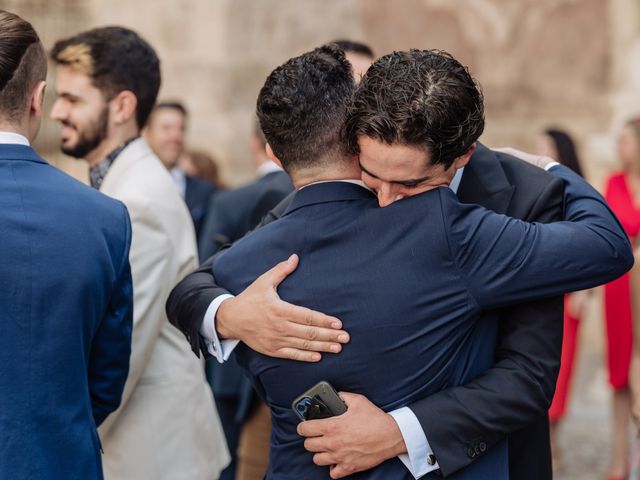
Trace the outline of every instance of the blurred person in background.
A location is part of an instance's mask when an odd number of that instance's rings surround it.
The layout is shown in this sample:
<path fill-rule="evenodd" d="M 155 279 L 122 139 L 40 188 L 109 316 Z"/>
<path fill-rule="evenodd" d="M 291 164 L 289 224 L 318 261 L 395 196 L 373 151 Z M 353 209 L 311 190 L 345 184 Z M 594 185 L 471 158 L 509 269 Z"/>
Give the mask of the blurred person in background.
<path fill-rule="evenodd" d="M 187 205 L 194 225 L 197 239 L 206 214 L 209 201 L 218 190 L 216 185 L 196 176 L 188 175 L 179 163 L 179 160 L 185 151 L 187 112 L 186 108 L 179 102 L 161 102 L 154 107 L 149 117 L 147 124 L 142 133 L 152 150 L 170 172 L 181 196 Z"/>
<path fill-rule="evenodd" d="M 571 385 L 576 354 L 578 326 L 590 291 L 583 291 L 569 294 L 565 296 L 564 305 L 564 325 L 561 364 L 555 392 L 549 412 L 551 445 L 554 470 L 561 467 L 559 454 L 557 446 L 558 429 L 567 409 L 567 402 Z M 580 176 L 584 176 L 579 161 L 575 145 L 569 134 L 561 130 L 548 128 L 537 138 L 537 149 L 539 154 L 550 157 L 568 167 Z"/>
<path fill-rule="evenodd" d="M 631 398 L 629 388 L 629 371 L 632 343 L 631 301 L 629 275 L 624 276 L 604 286 L 604 302 L 607 333 L 609 379 L 613 390 L 612 415 L 613 425 L 613 437 L 611 466 L 609 472 L 610 480 L 626 478 L 627 464 L 629 452 L 628 439 L 631 408 Z M 607 181 L 605 191 L 605 199 L 620 221 L 634 245 L 637 241 L 640 230 L 640 116 L 627 122 L 619 135 L 617 145 L 618 155 L 621 162 L 621 171 L 612 174 Z"/>
<path fill-rule="evenodd" d="M 346 58 L 352 66 L 354 78 L 357 84 L 376 58 L 371 47 L 363 43 L 346 39 L 339 39 L 330 43 L 335 43 L 344 53 Z"/>
<path fill-rule="evenodd" d="M 236 478 L 244 480 L 262 479 L 268 466 L 269 438 L 271 429 L 269 408 L 260 401 L 249 380 L 240 367 L 233 354 L 224 365 L 210 358 L 206 364 L 207 379 L 213 391 L 232 459 L 231 463 L 221 475 L 221 480 L 231 480 Z M 263 216 L 274 207 L 294 189 L 290 176 L 266 156 L 266 141 L 256 118 L 249 143 L 259 178 L 250 184 L 218 194 L 211 201 L 201 234 L 199 251 L 201 259 L 205 259 L 217 252 L 223 245 L 234 242 L 256 226 Z"/>
<path fill-rule="evenodd" d="M 132 280 L 128 258 L 131 241 L 131 225 L 125 205 L 93 190 L 48 164 L 30 146 L 36 137 L 42 120 L 47 60 L 43 45 L 31 24 L 11 13 L 0 10 L 0 192 L 0 264 L 0 454 L 0 478 L 9 480 L 57 480 L 70 479 L 97 480 L 103 478 L 99 439 L 96 429 L 120 404 L 129 367 L 133 306 Z"/>
<path fill-rule="evenodd" d="M 207 152 L 200 150 L 187 150 L 179 157 L 178 164 L 188 177 L 193 177 L 201 179 L 216 186 L 220 190 L 225 190 L 225 185 L 221 178 L 218 164 L 214 157 Z"/>
<path fill-rule="evenodd" d="M 206 384 L 200 360 L 190 353 L 179 332 L 168 323 L 164 308 L 164 302 L 175 283 L 195 268 L 197 255 L 194 231 L 188 211 L 180 197 L 170 174 L 140 135 L 140 126 L 145 124 L 155 102 L 160 83 L 160 62 L 153 48 L 133 31 L 118 26 L 90 30 L 57 42 L 50 53 L 56 68 L 56 99 L 50 116 L 62 124 L 61 148 L 64 153 L 89 163 L 92 187 L 125 203 L 132 220 L 132 244 L 130 257 L 134 294 L 134 311 L 130 369 L 120 407 L 104 422 L 99 431 L 104 449 L 105 478 L 112 480 L 182 479 L 193 480 L 216 478 L 228 462 L 227 448 L 210 389 Z"/>
<path fill-rule="evenodd" d="M 632 308 L 633 341 L 632 356 L 629 382 L 632 394 L 632 414 L 636 425 L 637 431 L 631 454 L 630 465 L 630 473 L 629 480 L 640 480 L 640 246 L 636 242 L 635 251 L 635 264 L 630 273 L 631 304 Z"/>

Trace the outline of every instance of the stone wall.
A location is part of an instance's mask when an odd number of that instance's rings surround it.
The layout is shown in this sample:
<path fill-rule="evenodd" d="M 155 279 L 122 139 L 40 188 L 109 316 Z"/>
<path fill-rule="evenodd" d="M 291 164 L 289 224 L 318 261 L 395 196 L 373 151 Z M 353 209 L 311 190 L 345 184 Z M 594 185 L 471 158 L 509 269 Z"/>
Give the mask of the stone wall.
<path fill-rule="evenodd" d="M 120 24 L 136 29 L 156 48 L 162 60 L 163 82 L 160 99 L 182 99 L 191 112 L 189 144 L 213 152 L 221 164 L 225 178 L 235 185 L 253 176 L 248 142 L 257 92 L 269 71 L 290 57 L 336 37 L 349 37 L 370 43 L 378 54 L 414 47 L 446 49 L 469 66 L 484 88 L 487 106 L 487 128 L 482 140 L 491 145 L 511 145 L 532 150 L 536 133 L 546 125 L 558 125 L 571 131 L 579 142 L 589 178 L 599 186 L 606 172 L 615 166 L 614 138 L 621 122 L 632 113 L 640 112 L 640 17 L 636 0 L 417 0 L 170 0 L 0 0 L 0 7 L 14 11 L 33 21 L 49 48 L 56 38 L 99 25 Z M 57 153 L 57 126 L 45 121 L 38 147 L 63 168 L 82 173 L 81 165 L 66 160 Z"/>

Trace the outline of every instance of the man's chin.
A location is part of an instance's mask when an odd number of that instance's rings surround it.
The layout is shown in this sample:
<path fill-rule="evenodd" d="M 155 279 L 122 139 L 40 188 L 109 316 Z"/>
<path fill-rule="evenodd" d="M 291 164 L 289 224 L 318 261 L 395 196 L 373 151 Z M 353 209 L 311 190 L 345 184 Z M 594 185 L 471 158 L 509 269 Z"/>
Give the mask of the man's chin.
<path fill-rule="evenodd" d="M 84 149 L 78 148 L 78 146 L 71 146 L 64 143 L 64 140 L 61 144 L 60 148 L 63 153 L 78 160 L 80 160 L 84 158 L 88 152 L 85 152 Z"/>

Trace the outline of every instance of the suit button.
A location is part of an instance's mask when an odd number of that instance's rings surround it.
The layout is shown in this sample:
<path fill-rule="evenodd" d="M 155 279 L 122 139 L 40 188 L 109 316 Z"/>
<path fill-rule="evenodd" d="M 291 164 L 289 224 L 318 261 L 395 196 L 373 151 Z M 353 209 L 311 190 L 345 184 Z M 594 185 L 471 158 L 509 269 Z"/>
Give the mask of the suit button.
<path fill-rule="evenodd" d="M 486 451 L 487 447 L 487 446 L 485 442 L 481 442 L 479 445 L 480 450 L 483 454 Z"/>
<path fill-rule="evenodd" d="M 476 454 L 473 447 L 470 447 L 467 452 L 469 457 L 471 458 L 475 458 Z"/>

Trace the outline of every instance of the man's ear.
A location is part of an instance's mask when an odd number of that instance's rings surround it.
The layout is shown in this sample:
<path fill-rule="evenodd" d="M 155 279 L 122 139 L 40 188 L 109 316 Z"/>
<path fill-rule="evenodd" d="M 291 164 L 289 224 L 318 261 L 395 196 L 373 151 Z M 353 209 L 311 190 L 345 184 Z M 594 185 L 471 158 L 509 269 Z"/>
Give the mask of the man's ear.
<path fill-rule="evenodd" d="M 273 151 L 270 145 L 267 143 L 265 146 L 265 150 L 268 158 L 278 165 L 281 168 L 283 168 L 281 162 L 277 157 Z"/>
<path fill-rule="evenodd" d="M 111 110 L 110 115 L 117 126 L 128 122 L 131 118 L 135 119 L 135 115 L 137 106 L 137 98 L 134 93 L 128 90 L 125 90 L 118 93 L 110 102 L 110 106 Z M 144 127 L 139 125 L 138 127 Z"/>
<path fill-rule="evenodd" d="M 476 146 L 476 143 L 473 143 L 466 153 L 462 156 L 458 157 L 454 160 L 453 165 L 454 166 L 456 170 L 466 166 L 469 162 L 472 155 L 475 150 Z"/>
<path fill-rule="evenodd" d="M 41 80 L 36 86 L 32 92 L 30 99 L 30 104 L 29 108 L 30 112 L 30 116 L 34 117 L 41 118 L 43 114 L 44 98 L 45 94 L 46 82 Z"/>

